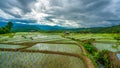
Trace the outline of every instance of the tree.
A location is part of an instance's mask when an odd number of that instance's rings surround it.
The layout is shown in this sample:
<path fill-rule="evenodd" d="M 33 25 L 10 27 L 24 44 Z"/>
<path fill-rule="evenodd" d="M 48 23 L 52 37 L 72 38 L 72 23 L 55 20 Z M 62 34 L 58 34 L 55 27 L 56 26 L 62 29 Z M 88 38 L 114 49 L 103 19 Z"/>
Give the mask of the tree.
<path fill-rule="evenodd" d="M 120 36 L 115 36 L 114 39 L 117 40 L 118 44 L 120 40 Z"/>
<path fill-rule="evenodd" d="M 8 24 L 6 26 L 6 31 L 9 32 L 10 32 L 13 25 L 13 23 L 12 22 L 8 22 Z"/>
<path fill-rule="evenodd" d="M 12 28 L 13 24 L 12 22 L 8 22 L 7 26 L 5 27 L 8 27 L 10 30 Z"/>
<path fill-rule="evenodd" d="M 0 28 L 0 34 L 10 33 L 8 32 L 10 32 L 13 25 L 13 23 L 12 22 L 8 22 L 6 26 Z"/>

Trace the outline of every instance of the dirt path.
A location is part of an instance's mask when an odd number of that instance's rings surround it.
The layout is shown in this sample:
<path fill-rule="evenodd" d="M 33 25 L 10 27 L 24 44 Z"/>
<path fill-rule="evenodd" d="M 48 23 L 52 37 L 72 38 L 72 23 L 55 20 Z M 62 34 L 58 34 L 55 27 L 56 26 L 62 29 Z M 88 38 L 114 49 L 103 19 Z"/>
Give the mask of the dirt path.
<path fill-rule="evenodd" d="M 78 43 L 77 42 L 77 46 L 79 46 L 80 47 L 82 51 L 84 56 L 83 55 L 83 59 L 87 66 L 87 68 L 95 68 L 95 66 L 92 61 L 91 61 L 89 57 L 87 57 L 87 52 L 83 46 Z"/>
<path fill-rule="evenodd" d="M 72 40 L 75 41 L 76 41 L 77 46 L 79 46 L 80 47 L 82 51 L 84 56 L 83 55 L 83 59 L 87 66 L 87 68 L 95 68 L 95 66 L 92 61 L 91 61 L 89 57 L 87 57 L 87 52 L 83 46 L 82 45 L 81 46 L 79 42 L 70 38 L 67 38 Z"/>
<path fill-rule="evenodd" d="M 94 64 L 92 64 L 94 63 L 90 60 L 91 59 L 86 56 L 87 54 L 87 52 L 81 44 L 80 46 L 81 48 L 84 55 L 85 55 L 84 58 L 85 61 L 88 67 L 89 68 L 95 68 Z"/>

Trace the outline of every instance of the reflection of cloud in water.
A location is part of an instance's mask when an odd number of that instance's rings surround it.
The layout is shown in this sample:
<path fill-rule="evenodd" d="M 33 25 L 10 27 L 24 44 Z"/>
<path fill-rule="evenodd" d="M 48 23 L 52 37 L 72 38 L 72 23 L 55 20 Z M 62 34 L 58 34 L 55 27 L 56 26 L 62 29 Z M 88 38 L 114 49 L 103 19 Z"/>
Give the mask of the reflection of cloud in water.
<path fill-rule="evenodd" d="M 117 47 L 117 50 L 116 48 L 112 48 L 113 44 L 114 45 L 116 44 L 104 43 L 93 43 L 94 46 L 99 50 L 105 50 L 103 49 L 108 50 L 113 52 L 117 52 L 120 51 L 120 46 Z"/>
<path fill-rule="evenodd" d="M 117 56 L 120 61 L 120 53 L 118 54 L 117 55 Z"/>

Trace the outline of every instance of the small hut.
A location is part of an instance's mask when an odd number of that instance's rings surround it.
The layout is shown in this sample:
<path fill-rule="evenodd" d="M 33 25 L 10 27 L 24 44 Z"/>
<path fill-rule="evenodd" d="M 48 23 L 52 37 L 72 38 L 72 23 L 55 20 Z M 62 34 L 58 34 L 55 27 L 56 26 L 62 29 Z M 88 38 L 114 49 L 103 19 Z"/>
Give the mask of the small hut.
<path fill-rule="evenodd" d="M 65 35 L 69 35 L 71 33 L 69 31 L 65 31 Z"/>

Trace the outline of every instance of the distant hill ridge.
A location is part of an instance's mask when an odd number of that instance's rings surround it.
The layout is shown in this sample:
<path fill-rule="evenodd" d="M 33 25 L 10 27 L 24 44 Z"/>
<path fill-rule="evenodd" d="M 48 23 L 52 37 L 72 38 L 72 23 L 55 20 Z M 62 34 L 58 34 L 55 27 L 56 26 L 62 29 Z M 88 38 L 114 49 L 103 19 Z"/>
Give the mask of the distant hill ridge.
<path fill-rule="evenodd" d="M 89 33 L 87 32 L 96 33 L 120 33 L 120 25 L 108 27 L 101 27 L 87 28 L 70 28 L 72 29 L 68 28 L 70 29 L 64 27 L 56 26 L 42 25 L 32 25 L 18 24 L 20 25 L 16 24 L 15 24 L 12 29 L 13 32 L 28 32 L 32 30 L 37 31 L 54 31 L 52 32 L 57 31 L 57 32 L 62 31 L 68 31 L 82 33 Z"/>

